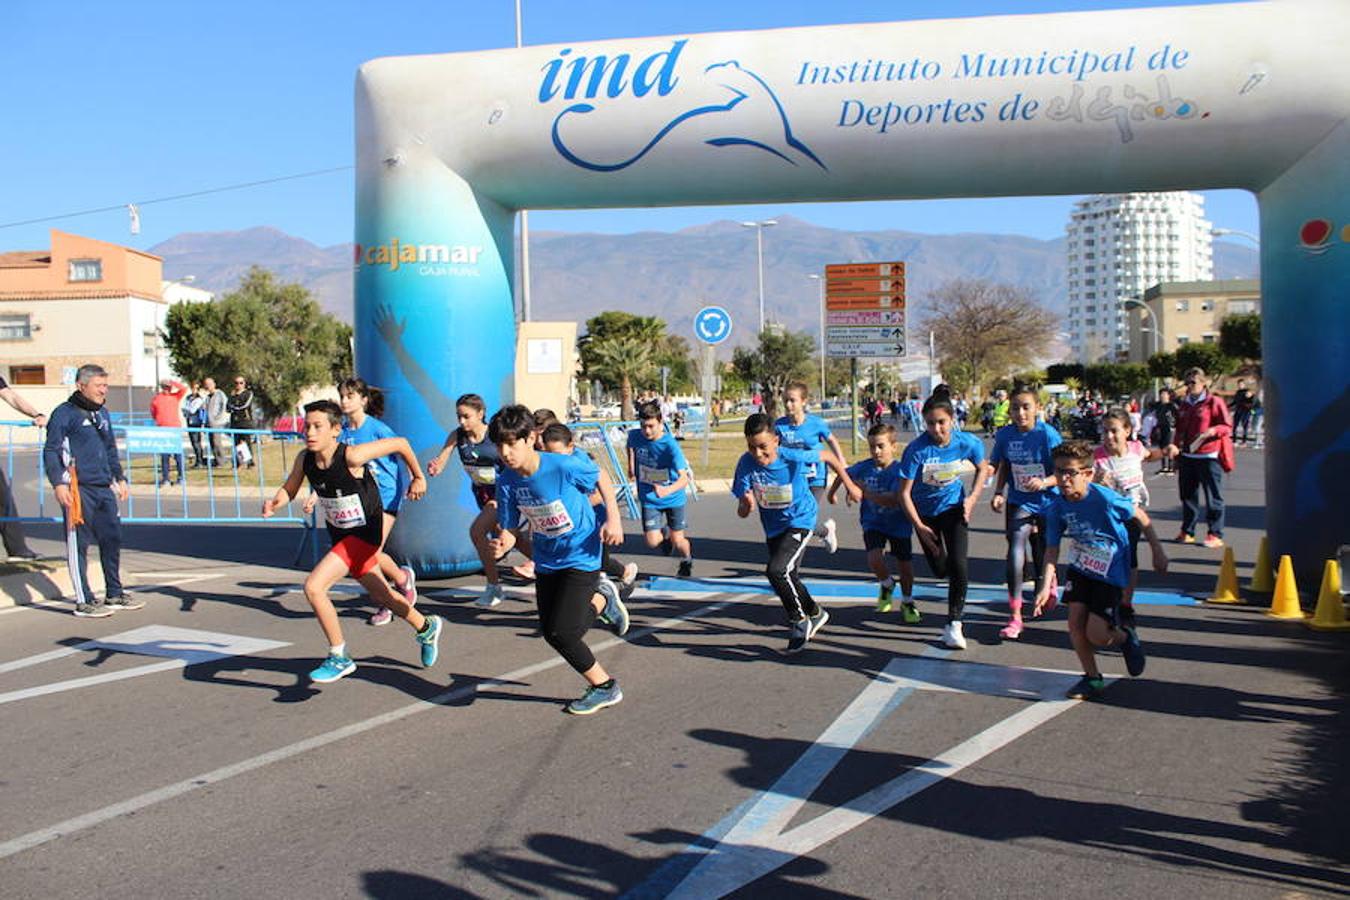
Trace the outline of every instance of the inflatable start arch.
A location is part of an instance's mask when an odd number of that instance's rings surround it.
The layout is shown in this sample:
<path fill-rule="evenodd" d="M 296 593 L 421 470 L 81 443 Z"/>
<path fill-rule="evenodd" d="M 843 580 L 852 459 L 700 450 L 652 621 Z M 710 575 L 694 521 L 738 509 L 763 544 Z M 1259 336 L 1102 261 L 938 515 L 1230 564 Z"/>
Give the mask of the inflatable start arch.
<path fill-rule="evenodd" d="M 1241 187 L 1258 193 L 1261 217 L 1267 451 L 1267 525 L 1275 553 L 1293 553 L 1302 571 L 1316 571 L 1348 536 L 1350 423 L 1350 80 L 1344 73 L 1350 18 L 1342 0 L 1277 0 L 1224 5 L 705 34 L 376 60 L 362 66 L 357 79 L 356 331 L 358 371 L 391 392 L 391 425 L 426 456 L 455 425 L 454 400 L 461 392 L 480 392 L 491 410 L 510 399 L 515 343 L 513 307 L 513 216 L 518 209 L 1065 194 Z M 478 567 L 466 530 L 474 507 L 458 466 L 437 480 L 427 501 L 407 507 L 392 542 L 424 572 L 450 574 Z"/>

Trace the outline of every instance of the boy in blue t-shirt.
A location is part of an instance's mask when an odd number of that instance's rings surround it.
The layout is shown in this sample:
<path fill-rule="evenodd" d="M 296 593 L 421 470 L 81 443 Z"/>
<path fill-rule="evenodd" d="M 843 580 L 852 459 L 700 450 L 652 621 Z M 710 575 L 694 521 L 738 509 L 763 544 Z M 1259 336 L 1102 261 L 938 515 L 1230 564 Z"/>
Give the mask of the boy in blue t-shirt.
<path fill-rule="evenodd" d="M 1100 695 L 1106 686 L 1095 659 L 1095 648 L 1120 647 L 1131 677 L 1143 673 L 1146 659 L 1135 629 L 1120 627 L 1118 614 L 1123 590 L 1129 583 L 1129 537 L 1125 523 L 1137 520 L 1152 549 L 1154 570 L 1165 574 L 1169 562 L 1147 514 L 1128 497 L 1093 482 L 1093 449 L 1085 440 L 1062 443 L 1052 453 L 1059 490 L 1045 510 L 1047 550 L 1044 578 L 1036 599 L 1034 614 L 1039 616 L 1051 596 L 1049 577 L 1058 561 L 1061 539 L 1066 536 L 1072 539 L 1065 599 L 1069 607 L 1069 630 L 1073 647 L 1085 674 L 1066 694 L 1072 699 L 1091 699 Z"/>
<path fill-rule="evenodd" d="M 926 431 L 906 446 L 900 463 L 901 501 L 919 539 L 930 568 L 937 578 L 948 577 L 948 621 L 942 635 L 942 644 L 951 649 L 966 649 L 962 620 L 968 584 L 967 564 L 969 520 L 983 487 L 987 470 L 982 442 L 967 432 L 956 430 L 955 416 L 949 394 L 939 388 L 927 399 L 922 410 Z M 969 472 L 975 472 L 971 492 L 966 494 L 963 476 Z"/>
<path fill-rule="evenodd" d="M 922 618 L 913 600 L 912 525 L 899 504 L 900 467 L 896 457 L 896 429 L 889 422 L 872 426 L 868 433 L 870 458 L 847 467 L 848 473 L 861 490 L 860 521 L 869 566 L 879 583 L 877 610 L 882 613 L 891 612 L 894 581 L 884 553 L 888 544 L 898 564 L 899 583 L 902 589 L 902 617 L 907 624 L 917 624 Z M 841 481 L 836 477 L 829 491 L 829 501 L 833 503 Z"/>
<path fill-rule="evenodd" d="M 663 424 L 660 404 L 649 400 L 638 407 L 640 427 L 629 431 L 627 445 L 629 479 L 637 484 L 645 538 L 649 548 L 663 547 L 667 555 L 673 551 L 681 557 L 677 576 L 688 577 L 692 574 L 692 550 L 686 535 L 686 487 L 689 483 L 688 464 L 678 444 Z"/>
<path fill-rule="evenodd" d="M 490 420 L 489 437 L 497 447 L 503 466 L 496 485 L 497 516 L 503 532 L 529 523 L 536 576 L 536 599 L 543 638 L 589 683 L 584 696 L 566 705 L 565 712 L 583 716 L 620 702 L 623 695 L 617 683 L 597 661 L 582 639 L 600 613 L 620 636 L 628 631 L 628 614 L 612 582 L 600 578 L 601 544 L 620 545 L 624 538 L 613 484 L 599 478 L 599 467 L 585 454 L 563 455 L 536 450 L 535 420 L 529 409 L 517 404 L 500 409 Z M 598 524 L 589 495 L 599 489 L 607 512 L 604 524 Z M 502 553 L 510 546 L 500 533 L 489 544 L 494 553 Z"/>
<path fill-rule="evenodd" d="M 800 652 L 809 639 L 828 621 L 828 614 L 816 604 L 799 575 L 800 562 L 816 520 L 817 504 L 808 484 L 807 466 L 819 462 L 833 469 L 843 482 L 850 498 L 858 502 L 863 496 L 837 458 L 827 451 L 782 449 L 771 419 L 766 414 L 758 413 L 747 418 L 744 428 L 748 451 L 738 461 L 732 485 L 732 493 L 739 501 L 737 513 L 742 519 L 758 508 L 770 555 L 766 573 L 789 618 L 790 632 L 786 653 Z"/>
<path fill-rule="evenodd" d="M 782 447 L 797 450 L 814 450 L 824 445 L 843 465 L 847 464 L 842 448 L 827 424 L 821 417 L 807 412 L 809 390 L 805 382 L 795 381 L 788 384 L 783 393 L 783 401 L 786 414 L 775 421 L 774 426 Z M 827 479 L 824 463 L 813 463 L 807 469 L 808 485 L 819 509 L 820 501 L 824 498 Z M 813 525 L 813 534 L 824 543 L 828 552 L 833 554 L 837 549 L 836 523 L 832 517 Z"/>

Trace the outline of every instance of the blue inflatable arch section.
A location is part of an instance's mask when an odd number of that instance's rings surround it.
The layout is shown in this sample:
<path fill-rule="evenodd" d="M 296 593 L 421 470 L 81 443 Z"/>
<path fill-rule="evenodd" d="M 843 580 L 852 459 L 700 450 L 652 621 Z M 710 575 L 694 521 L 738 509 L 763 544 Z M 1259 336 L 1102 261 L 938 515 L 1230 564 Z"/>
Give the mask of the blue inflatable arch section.
<path fill-rule="evenodd" d="M 689 35 L 370 61 L 357 76 L 356 336 L 358 372 L 390 390 L 390 424 L 426 457 L 455 425 L 454 398 L 480 392 L 491 410 L 510 400 L 514 361 L 513 216 L 520 209 L 1067 194 L 1244 187 L 1260 199 L 1267 424 L 1266 519 L 1274 553 L 1292 553 L 1301 572 L 1314 573 L 1349 538 L 1350 288 L 1350 78 L 1343 77 L 1350 22 L 1342 0 L 1280 0 L 1220 5 Z M 453 574 L 478 568 L 466 531 L 475 509 L 458 466 L 451 466 L 423 502 L 406 506 L 391 544 L 425 573 Z"/>

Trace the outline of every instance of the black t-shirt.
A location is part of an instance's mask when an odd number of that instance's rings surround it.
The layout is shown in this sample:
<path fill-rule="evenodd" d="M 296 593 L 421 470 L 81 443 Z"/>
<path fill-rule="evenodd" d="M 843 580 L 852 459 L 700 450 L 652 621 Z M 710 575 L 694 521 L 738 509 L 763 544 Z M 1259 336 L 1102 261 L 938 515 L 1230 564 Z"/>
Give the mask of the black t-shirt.
<path fill-rule="evenodd" d="M 1251 391 L 1244 388 L 1236 391 L 1234 395 L 1233 402 L 1234 409 L 1239 412 L 1246 412 L 1251 410 L 1253 406 L 1253 396 Z"/>

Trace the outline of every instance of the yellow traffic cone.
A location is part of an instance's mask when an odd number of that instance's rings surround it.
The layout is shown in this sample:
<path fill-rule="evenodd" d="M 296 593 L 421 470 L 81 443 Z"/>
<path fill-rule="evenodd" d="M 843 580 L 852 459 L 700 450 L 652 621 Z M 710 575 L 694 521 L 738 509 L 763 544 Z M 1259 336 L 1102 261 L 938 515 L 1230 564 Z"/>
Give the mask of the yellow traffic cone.
<path fill-rule="evenodd" d="M 1281 555 L 1270 608 L 1266 615 L 1283 619 L 1301 619 L 1305 617 L 1300 605 L 1291 557 L 1287 555 Z"/>
<path fill-rule="evenodd" d="M 1306 623 L 1315 630 L 1332 631 L 1350 630 L 1350 621 L 1347 621 L 1341 592 L 1342 586 L 1340 567 L 1336 559 L 1326 561 L 1314 617 Z"/>
<path fill-rule="evenodd" d="M 1254 592 L 1265 593 L 1270 593 L 1274 590 L 1273 571 L 1269 555 L 1268 540 L 1267 536 L 1262 536 L 1254 569 L 1249 584 L 1249 589 Z"/>
<path fill-rule="evenodd" d="M 1233 549 L 1230 545 L 1225 547 L 1223 560 L 1213 596 L 1209 598 L 1206 602 L 1220 604 L 1234 604 L 1242 602 L 1239 595 L 1238 582 Z"/>

